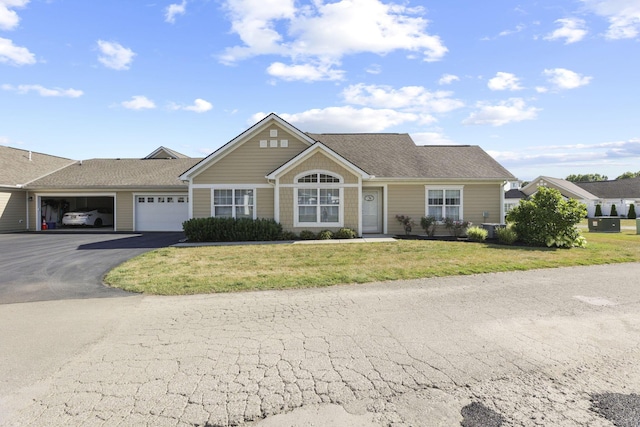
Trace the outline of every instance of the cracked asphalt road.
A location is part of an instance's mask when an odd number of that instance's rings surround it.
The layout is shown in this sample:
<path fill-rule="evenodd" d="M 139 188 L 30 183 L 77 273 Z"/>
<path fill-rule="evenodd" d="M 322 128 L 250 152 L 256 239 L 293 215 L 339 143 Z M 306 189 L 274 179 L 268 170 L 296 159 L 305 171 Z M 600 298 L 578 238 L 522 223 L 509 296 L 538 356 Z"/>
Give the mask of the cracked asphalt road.
<path fill-rule="evenodd" d="M 640 393 L 640 263 L 418 280 L 304 290 L 176 297 L 145 297 L 44 302 L 0 306 L 0 414 L 0 425 L 74 425 L 225 426 L 455 426 L 463 423 L 462 409 L 482 406 L 505 426 L 610 426 L 614 424 L 592 409 L 592 396 L 608 393 L 635 394 Z M 28 378 L 11 374 L 13 368 L 32 373 Z"/>

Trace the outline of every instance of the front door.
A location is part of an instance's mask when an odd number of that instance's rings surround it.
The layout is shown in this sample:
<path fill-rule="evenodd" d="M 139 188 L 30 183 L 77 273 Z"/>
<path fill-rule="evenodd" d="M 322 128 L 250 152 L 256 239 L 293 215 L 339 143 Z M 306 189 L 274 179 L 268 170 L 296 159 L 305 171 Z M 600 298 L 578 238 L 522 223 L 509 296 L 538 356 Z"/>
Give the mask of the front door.
<path fill-rule="evenodd" d="M 362 211 L 363 233 L 382 233 L 382 202 L 381 197 L 382 193 L 380 189 L 363 189 L 362 194 Z"/>

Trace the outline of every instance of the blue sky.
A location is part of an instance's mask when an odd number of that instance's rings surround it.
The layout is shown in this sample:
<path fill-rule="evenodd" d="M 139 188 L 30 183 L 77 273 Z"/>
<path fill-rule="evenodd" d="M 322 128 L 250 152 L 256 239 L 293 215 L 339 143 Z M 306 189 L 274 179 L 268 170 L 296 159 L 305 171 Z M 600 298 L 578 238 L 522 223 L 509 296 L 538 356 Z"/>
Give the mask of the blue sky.
<path fill-rule="evenodd" d="M 519 178 L 529 180 L 541 174 L 559 177 L 580 173 L 600 173 L 612 179 L 626 171 L 640 171 L 640 0 L 442 1 L 388 0 L 173 0 L 167 1 L 113 0 L 0 0 L 0 144 L 77 159 L 108 157 L 143 157 L 162 145 L 194 157 L 205 156 L 272 111 L 305 132 L 407 132 L 419 144 L 469 144 L 481 146 Z"/>

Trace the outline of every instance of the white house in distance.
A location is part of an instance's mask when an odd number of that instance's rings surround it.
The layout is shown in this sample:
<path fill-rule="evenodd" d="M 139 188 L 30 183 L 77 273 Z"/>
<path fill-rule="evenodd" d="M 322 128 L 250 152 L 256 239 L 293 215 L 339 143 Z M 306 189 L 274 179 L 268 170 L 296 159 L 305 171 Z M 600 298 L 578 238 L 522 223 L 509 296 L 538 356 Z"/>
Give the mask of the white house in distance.
<path fill-rule="evenodd" d="M 618 216 L 626 217 L 628 213 L 630 204 L 635 204 L 637 210 L 640 200 L 640 178 L 626 179 L 608 181 L 586 182 L 575 183 L 562 179 L 545 176 L 539 176 L 520 190 L 528 197 L 535 193 L 538 187 L 543 186 L 557 189 L 564 197 L 578 200 L 587 206 L 588 217 L 595 217 L 596 204 L 600 204 L 603 216 L 610 216 L 612 205 L 615 205 Z"/>

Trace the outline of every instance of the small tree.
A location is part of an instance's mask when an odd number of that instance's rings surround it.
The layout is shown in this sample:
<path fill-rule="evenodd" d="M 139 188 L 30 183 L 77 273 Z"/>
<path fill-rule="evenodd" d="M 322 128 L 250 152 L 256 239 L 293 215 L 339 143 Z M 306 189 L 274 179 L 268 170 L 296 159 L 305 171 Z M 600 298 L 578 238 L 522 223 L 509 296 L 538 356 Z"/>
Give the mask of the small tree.
<path fill-rule="evenodd" d="M 452 236 L 456 237 L 460 237 L 466 228 L 472 225 L 472 223 L 468 221 L 456 220 L 449 218 L 444 218 L 443 220 L 445 228 L 449 231 Z"/>
<path fill-rule="evenodd" d="M 610 214 L 610 216 L 618 216 L 617 209 L 615 204 L 612 204 Z"/>
<path fill-rule="evenodd" d="M 595 216 L 598 217 L 603 216 L 602 213 L 602 211 L 601 204 L 597 203 L 595 209 Z"/>
<path fill-rule="evenodd" d="M 524 242 L 533 246 L 564 247 L 585 246 L 586 242 L 578 230 L 577 225 L 586 214 L 586 206 L 574 199 L 565 200 L 557 189 L 545 187 L 539 187 L 537 192 L 528 200 L 521 200 L 519 205 L 510 210 L 507 215 L 507 221 L 511 222 L 518 237 Z"/>
<path fill-rule="evenodd" d="M 630 219 L 635 219 L 637 218 L 634 204 L 632 204 L 629 206 L 629 210 L 627 216 Z"/>
<path fill-rule="evenodd" d="M 409 235 L 411 233 L 412 229 L 412 228 L 415 224 L 411 217 L 403 215 L 396 215 L 396 219 L 402 224 L 405 232 L 405 235 Z"/>

